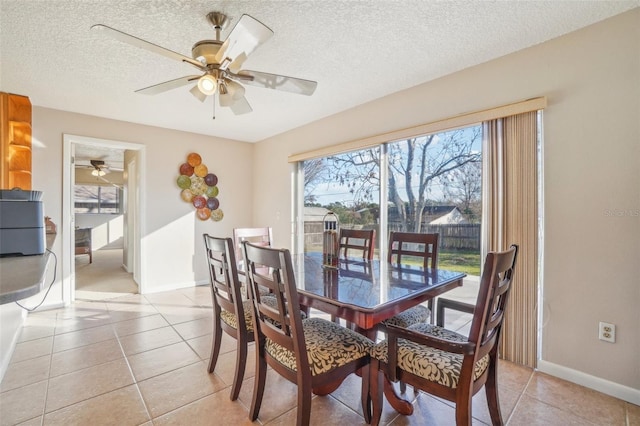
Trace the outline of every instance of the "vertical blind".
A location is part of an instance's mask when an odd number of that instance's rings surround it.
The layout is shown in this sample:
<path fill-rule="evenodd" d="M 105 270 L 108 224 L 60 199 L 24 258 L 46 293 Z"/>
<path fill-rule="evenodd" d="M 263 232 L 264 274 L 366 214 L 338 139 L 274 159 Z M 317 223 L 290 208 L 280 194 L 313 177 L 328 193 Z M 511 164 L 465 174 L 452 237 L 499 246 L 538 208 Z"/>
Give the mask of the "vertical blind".
<path fill-rule="evenodd" d="M 538 273 L 538 197 L 537 112 L 533 111 L 508 117 L 501 118 L 484 123 L 485 135 L 485 177 L 484 181 L 485 201 L 485 210 L 483 214 L 484 234 L 487 250 L 505 250 L 512 244 L 519 245 L 519 251 L 510 298 L 507 307 L 502 333 L 500 352 L 503 358 L 526 366 L 535 367 L 537 354 L 537 295 Z"/>

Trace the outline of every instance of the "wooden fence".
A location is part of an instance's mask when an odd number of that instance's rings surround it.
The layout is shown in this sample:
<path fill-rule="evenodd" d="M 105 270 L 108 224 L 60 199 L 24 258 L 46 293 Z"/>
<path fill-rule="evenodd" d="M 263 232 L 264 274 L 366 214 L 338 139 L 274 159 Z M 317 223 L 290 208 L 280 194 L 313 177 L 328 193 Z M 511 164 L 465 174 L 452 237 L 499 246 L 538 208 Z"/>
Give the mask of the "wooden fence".
<path fill-rule="evenodd" d="M 424 225 L 422 229 L 422 233 L 439 233 L 439 249 L 452 250 L 468 250 L 479 251 L 481 246 L 481 224 L 444 224 L 442 225 Z M 321 251 L 322 247 L 322 236 L 323 226 L 322 222 L 314 222 L 304 222 L 305 242 L 305 251 Z M 403 228 L 401 223 L 389 223 L 389 231 L 402 231 Z M 357 229 L 376 229 L 376 235 L 380 235 L 377 225 L 362 225 Z"/>

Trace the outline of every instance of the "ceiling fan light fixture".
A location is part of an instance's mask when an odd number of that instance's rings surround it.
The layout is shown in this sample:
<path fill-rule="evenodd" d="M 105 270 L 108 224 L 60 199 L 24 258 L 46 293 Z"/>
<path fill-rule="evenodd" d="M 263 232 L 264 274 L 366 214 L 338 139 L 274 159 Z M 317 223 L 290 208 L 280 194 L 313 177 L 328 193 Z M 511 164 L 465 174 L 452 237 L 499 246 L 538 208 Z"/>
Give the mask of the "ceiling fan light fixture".
<path fill-rule="evenodd" d="M 92 171 L 91 174 L 96 177 L 101 177 L 107 174 L 106 173 L 104 170 L 100 169 L 96 169 Z"/>
<path fill-rule="evenodd" d="M 217 87 L 217 83 L 216 78 L 209 74 L 205 74 L 198 81 L 197 85 L 200 91 L 204 94 L 208 96 L 213 95 L 216 91 Z"/>

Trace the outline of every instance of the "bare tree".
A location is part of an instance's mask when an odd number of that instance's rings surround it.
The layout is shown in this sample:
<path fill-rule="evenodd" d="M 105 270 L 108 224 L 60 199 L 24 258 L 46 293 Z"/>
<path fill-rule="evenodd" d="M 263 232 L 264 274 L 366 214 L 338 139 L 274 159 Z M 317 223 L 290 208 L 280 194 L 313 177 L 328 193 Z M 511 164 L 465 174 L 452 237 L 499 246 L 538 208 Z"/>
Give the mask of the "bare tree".
<path fill-rule="evenodd" d="M 313 192 L 317 185 L 324 180 L 325 175 L 327 168 L 326 163 L 324 158 L 319 158 L 317 159 L 306 160 L 303 162 L 304 176 L 304 197 L 305 205 L 316 202 L 316 198 Z"/>
<path fill-rule="evenodd" d="M 462 212 L 473 223 L 478 222 L 481 217 L 482 170 L 482 165 L 480 161 L 470 162 L 450 172 L 441 178 L 444 193 L 447 198 L 455 203 Z"/>
<path fill-rule="evenodd" d="M 438 134 L 412 138 L 388 144 L 389 170 L 389 201 L 393 203 L 406 231 L 420 232 L 426 207 L 433 202 L 429 197 L 433 185 L 444 176 L 467 164 L 480 161 L 481 154 L 472 148 L 481 136 L 481 127 L 476 127 L 451 131 Z M 380 159 L 378 147 L 329 157 L 328 161 L 332 164 L 332 180 L 348 187 L 357 200 L 371 200 L 375 188 L 379 187 L 379 175 Z"/>

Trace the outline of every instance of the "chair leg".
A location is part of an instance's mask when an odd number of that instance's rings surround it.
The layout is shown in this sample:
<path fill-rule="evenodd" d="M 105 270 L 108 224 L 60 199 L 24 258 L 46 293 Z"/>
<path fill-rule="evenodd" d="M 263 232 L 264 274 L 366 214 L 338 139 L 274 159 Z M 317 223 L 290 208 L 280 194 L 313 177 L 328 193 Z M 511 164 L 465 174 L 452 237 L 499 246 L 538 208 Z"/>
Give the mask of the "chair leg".
<path fill-rule="evenodd" d="M 497 376 L 497 360 L 492 356 L 488 369 L 489 368 L 487 380 L 485 384 L 485 389 L 487 402 L 492 423 L 495 426 L 504 424 L 501 414 L 498 389 Z"/>
<path fill-rule="evenodd" d="M 216 319 L 214 319 L 213 330 L 212 348 L 211 353 L 210 360 L 208 368 L 208 372 L 211 373 L 214 371 L 216 365 L 220 350 L 221 344 L 222 331 L 220 325 Z"/>
<path fill-rule="evenodd" d="M 399 381 L 399 383 L 400 393 L 403 394 L 406 392 L 406 383 L 402 382 L 404 381 Z"/>
<path fill-rule="evenodd" d="M 369 383 L 370 389 L 370 395 L 372 406 L 371 424 L 375 426 L 379 425 L 381 418 L 383 403 L 383 372 L 379 371 L 380 364 L 378 360 L 374 358 L 369 365 L 370 379 Z"/>
<path fill-rule="evenodd" d="M 250 420 L 254 421 L 257 419 L 260 409 L 265 387 L 267 368 L 267 364 L 263 352 L 264 348 L 259 346 L 256 342 L 256 351 L 258 351 L 256 358 L 256 371 L 254 381 L 253 397 L 249 414 Z"/>
<path fill-rule="evenodd" d="M 234 402 L 238 397 L 240 392 L 245 371 L 246 364 L 247 358 L 247 339 L 246 335 L 239 334 L 237 340 L 236 362 L 236 366 L 230 398 Z"/>
<path fill-rule="evenodd" d="M 297 415 L 296 426 L 308 426 L 310 422 L 311 404 L 312 400 L 311 377 L 307 377 L 308 381 L 304 379 L 300 380 L 300 375 L 298 375 L 298 381 L 299 379 L 298 388 Z"/>
<path fill-rule="evenodd" d="M 471 426 L 471 420 L 472 404 L 471 395 L 469 394 L 467 401 L 456 401 L 456 426 Z"/>
<path fill-rule="evenodd" d="M 362 386 L 361 393 L 361 402 L 363 414 L 365 420 L 367 424 L 371 423 L 371 405 L 370 382 L 370 375 L 369 368 L 371 366 L 367 365 L 361 369 Z"/>

